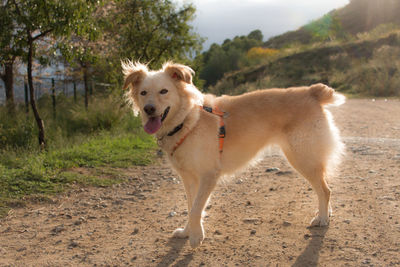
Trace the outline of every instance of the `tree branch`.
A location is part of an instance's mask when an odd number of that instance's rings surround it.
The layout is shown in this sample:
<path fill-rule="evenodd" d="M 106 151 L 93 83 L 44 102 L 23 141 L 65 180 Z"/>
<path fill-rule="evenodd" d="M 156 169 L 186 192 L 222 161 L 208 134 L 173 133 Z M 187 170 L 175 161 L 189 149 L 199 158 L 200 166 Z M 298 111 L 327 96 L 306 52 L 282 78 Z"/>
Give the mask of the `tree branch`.
<path fill-rule="evenodd" d="M 36 39 L 40 39 L 39 38 L 44 36 L 54 30 L 52 29 L 48 29 L 50 30 L 47 30 L 43 32 L 42 32 L 39 34 L 33 37 L 32 38 L 33 41 L 38 40 Z"/>

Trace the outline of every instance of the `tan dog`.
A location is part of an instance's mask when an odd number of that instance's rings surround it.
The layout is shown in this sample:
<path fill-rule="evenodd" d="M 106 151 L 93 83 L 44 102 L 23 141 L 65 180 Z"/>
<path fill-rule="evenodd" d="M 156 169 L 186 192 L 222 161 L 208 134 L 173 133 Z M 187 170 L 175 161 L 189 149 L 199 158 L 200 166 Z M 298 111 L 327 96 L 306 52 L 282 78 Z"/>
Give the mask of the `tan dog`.
<path fill-rule="evenodd" d="M 344 102 L 344 97 L 325 85 L 317 84 L 307 87 L 280 89 L 259 90 L 238 96 L 227 96 L 217 97 L 210 95 L 203 95 L 192 83 L 193 69 L 179 64 L 167 63 L 158 71 L 150 71 L 146 66 L 139 63 L 126 62 L 122 64 L 125 79 L 124 89 L 131 87 L 128 96 L 136 113 L 140 112 L 145 131 L 156 136 L 159 145 L 166 153 L 170 162 L 182 179 L 186 192 L 188 203 L 189 218 L 185 227 L 176 229 L 172 235 L 179 238 L 189 237 L 190 245 L 194 248 L 200 245 L 204 238 L 204 233 L 201 216 L 211 193 L 221 175 L 232 174 L 246 166 L 260 152 L 269 144 L 278 144 L 293 167 L 309 181 L 318 195 L 319 209 L 317 216 L 311 222 L 311 226 L 324 226 L 328 224 L 330 212 L 330 191 L 325 180 L 327 174 L 338 162 L 344 147 L 329 112 L 323 106 L 331 103 L 338 105 Z M 206 106 L 224 112 L 224 117 L 206 111 L 200 106 Z M 219 135 L 221 124 L 225 124 L 226 137 L 222 139 Z M 223 140 L 222 153 L 220 147 Z"/>

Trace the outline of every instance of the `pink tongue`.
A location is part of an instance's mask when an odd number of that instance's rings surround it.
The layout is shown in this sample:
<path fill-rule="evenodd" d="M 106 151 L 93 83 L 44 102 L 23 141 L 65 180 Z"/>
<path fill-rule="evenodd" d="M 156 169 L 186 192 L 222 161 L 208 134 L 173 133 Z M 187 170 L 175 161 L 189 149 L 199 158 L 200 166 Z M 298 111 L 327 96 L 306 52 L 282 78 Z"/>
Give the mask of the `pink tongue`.
<path fill-rule="evenodd" d="M 144 130 L 149 134 L 153 134 L 159 130 L 161 126 L 161 116 L 157 116 L 159 117 L 151 117 L 148 121 L 144 126 Z"/>

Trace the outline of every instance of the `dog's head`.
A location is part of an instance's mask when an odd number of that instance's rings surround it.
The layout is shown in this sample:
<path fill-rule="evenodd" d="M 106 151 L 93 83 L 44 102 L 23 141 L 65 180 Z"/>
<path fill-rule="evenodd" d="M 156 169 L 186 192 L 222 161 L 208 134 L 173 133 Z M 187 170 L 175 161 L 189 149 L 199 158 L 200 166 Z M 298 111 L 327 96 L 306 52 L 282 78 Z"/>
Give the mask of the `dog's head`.
<path fill-rule="evenodd" d="M 130 87 L 130 90 L 127 95 L 132 105 L 135 114 L 140 113 L 145 131 L 150 134 L 155 134 L 161 129 L 166 128 L 169 130 L 182 122 L 183 120 L 194 105 L 201 105 L 203 101 L 203 96 L 197 88 L 192 84 L 192 75 L 194 72 L 191 68 L 184 65 L 169 62 L 165 63 L 161 69 L 157 71 L 150 71 L 147 66 L 139 63 L 128 62 L 122 62 L 123 71 L 125 78 L 123 89 Z"/>

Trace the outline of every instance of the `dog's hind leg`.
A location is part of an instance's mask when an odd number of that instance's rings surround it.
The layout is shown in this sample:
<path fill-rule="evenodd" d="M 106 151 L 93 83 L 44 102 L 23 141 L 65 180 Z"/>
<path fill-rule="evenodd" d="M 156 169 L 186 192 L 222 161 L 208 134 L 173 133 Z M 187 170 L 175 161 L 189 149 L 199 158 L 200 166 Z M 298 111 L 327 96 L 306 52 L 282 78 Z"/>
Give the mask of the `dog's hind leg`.
<path fill-rule="evenodd" d="M 208 200 L 216 184 L 218 176 L 214 173 L 210 173 L 210 174 L 202 176 L 199 180 L 199 185 L 197 193 L 194 199 L 192 208 L 189 214 L 189 219 L 188 223 L 189 229 L 189 239 L 191 247 L 194 248 L 198 247 L 204 239 L 204 232 L 202 222 L 202 214 Z"/>
<path fill-rule="evenodd" d="M 193 204 L 194 198 L 198 190 L 198 180 L 196 177 L 189 173 L 180 172 L 180 175 L 182 179 L 185 189 L 187 199 L 188 209 L 188 214 L 190 214 Z M 189 236 L 189 227 L 188 222 L 185 227 L 186 228 L 178 228 L 173 232 L 173 236 L 179 238 L 185 238 Z"/>
<path fill-rule="evenodd" d="M 311 222 L 311 226 L 325 226 L 329 224 L 330 208 L 330 196 L 331 192 L 325 180 L 326 174 L 326 168 L 327 162 L 324 161 L 324 155 L 319 155 L 313 151 L 313 146 L 303 145 L 296 146 L 295 144 L 288 144 L 281 146 L 284 153 L 291 165 L 309 181 L 317 195 L 318 196 L 319 208 L 318 212 Z M 319 149 L 321 147 L 316 147 L 315 149 Z"/>

